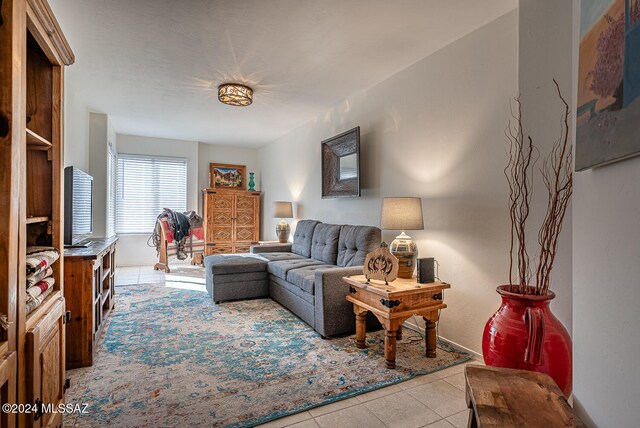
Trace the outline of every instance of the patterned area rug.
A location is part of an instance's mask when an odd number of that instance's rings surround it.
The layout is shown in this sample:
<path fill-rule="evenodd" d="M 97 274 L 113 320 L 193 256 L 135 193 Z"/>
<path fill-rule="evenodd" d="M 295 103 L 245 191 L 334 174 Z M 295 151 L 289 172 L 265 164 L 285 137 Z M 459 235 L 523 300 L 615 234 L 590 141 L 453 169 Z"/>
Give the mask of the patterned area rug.
<path fill-rule="evenodd" d="M 68 371 L 72 387 L 67 394 L 67 403 L 89 403 L 88 413 L 74 417 L 67 417 L 65 425 L 81 427 L 153 427 L 250 426 L 350 397 L 461 363 L 469 359 L 467 354 L 440 343 L 437 359 L 424 358 L 424 341 L 401 340 L 397 347 L 397 370 L 384 368 L 384 348 L 382 331 L 367 334 L 368 349 L 356 349 L 353 336 L 325 341 L 306 324 L 270 298 L 213 305 L 201 284 L 176 281 L 173 286 L 169 280 L 165 285 L 145 285 L 119 287 L 114 311 L 105 337 L 98 350 L 93 367 Z M 413 333 L 405 329 L 405 337 Z"/>

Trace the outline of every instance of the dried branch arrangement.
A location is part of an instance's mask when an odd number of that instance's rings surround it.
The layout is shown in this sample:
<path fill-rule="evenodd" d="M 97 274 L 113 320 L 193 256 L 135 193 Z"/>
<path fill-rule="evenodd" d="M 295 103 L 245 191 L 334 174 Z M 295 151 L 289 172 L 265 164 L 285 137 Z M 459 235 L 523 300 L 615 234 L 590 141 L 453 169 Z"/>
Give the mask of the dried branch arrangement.
<path fill-rule="evenodd" d="M 538 234 L 539 247 L 537 266 L 535 270 L 535 287 L 529 287 L 534 272 L 526 244 L 526 224 L 530 214 L 531 198 L 533 194 L 533 170 L 540 154 L 534 145 L 531 136 L 525 136 L 522 125 L 522 112 L 520 98 L 515 98 L 515 107 L 505 133 L 510 143 L 508 152 L 509 162 L 504 171 L 509 187 L 509 210 L 511 226 L 509 281 L 511 293 L 546 295 L 549 290 L 552 267 L 557 253 L 558 241 L 568 204 L 572 194 L 572 147 L 569 138 L 569 105 L 562 95 L 557 80 L 553 79 L 557 92 L 565 108 L 562 117 L 562 125 L 560 138 L 556 140 L 550 153 L 544 160 L 540 170 L 548 197 L 546 214 Z M 517 277 L 514 282 L 514 263 Z"/>

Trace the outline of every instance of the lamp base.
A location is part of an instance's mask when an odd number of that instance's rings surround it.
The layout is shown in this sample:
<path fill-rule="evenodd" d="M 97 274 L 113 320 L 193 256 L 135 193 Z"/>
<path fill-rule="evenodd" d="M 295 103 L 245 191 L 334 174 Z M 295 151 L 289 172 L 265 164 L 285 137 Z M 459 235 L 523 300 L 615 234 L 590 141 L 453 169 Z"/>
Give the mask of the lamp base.
<path fill-rule="evenodd" d="M 418 249 L 417 245 L 410 236 L 406 235 L 404 231 L 392 241 L 390 247 L 390 252 L 398 259 L 399 263 L 398 278 L 412 279 L 416 267 L 416 263 L 418 254 Z"/>
<path fill-rule="evenodd" d="M 276 234 L 278 238 L 279 243 L 287 243 L 289 239 L 290 231 L 290 226 L 286 221 L 282 220 L 277 224 L 276 229 Z"/>

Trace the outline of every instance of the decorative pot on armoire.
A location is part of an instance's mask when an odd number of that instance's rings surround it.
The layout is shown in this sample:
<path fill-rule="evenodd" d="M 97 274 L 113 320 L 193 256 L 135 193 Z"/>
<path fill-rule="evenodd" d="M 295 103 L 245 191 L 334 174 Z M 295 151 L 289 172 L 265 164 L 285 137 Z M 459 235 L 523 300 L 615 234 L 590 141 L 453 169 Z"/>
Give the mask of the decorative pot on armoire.
<path fill-rule="evenodd" d="M 572 195 L 572 146 L 569 136 L 570 108 L 562 95 L 558 83 L 554 80 L 557 94 L 564 107 L 561 122 L 560 138 L 553 143 L 551 151 L 544 158 L 541 167 L 535 166 L 539 151 L 534 145 L 532 138 L 523 131 L 519 98 L 515 98 L 514 114 L 508 125 L 506 134 L 511 144 L 507 151 L 509 161 L 504 171 L 509 187 L 509 210 L 511 225 L 510 235 L 509 284 L 497 287 L 503 303 L 486 324 L 482 340 L 483 357 L 486 365 L 542 372 L 552 377 L 567 398 L 572 392 L 572 344 L 568 332 L 550 310 L 549 303 L 556 296 L 550 289 L 552 268 L 556 257 L 565 213 Z M 540 247 L 536 252 L 537 261 L 530 260 L 531 248 L 527 248 L 527 222 L 529 218 L 534 182 L 533 171 L 540 169 L 547 192 L 547 210 L 537 235 L 537 242 Z"/>

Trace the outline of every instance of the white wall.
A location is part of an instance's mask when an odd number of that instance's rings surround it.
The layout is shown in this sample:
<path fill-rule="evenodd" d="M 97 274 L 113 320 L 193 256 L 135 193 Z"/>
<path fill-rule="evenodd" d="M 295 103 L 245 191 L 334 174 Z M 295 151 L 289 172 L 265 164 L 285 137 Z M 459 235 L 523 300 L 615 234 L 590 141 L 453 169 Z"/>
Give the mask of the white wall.
<path fill-rule="evenodd" d="M 574 403 L 584 420 L 600 427 L 637 427 L 640 422 L 638 407 L 640 388 L 640 372 L 637 361 L 640 354 L 640 189 L 640 157 L 576 174 L 574 206 L 574 314 Z"/>
<path fill-rule="evenodd" d="M 640 390 L 640 373 L 637 369 L 637 356 L 640 352 L 640 314 L 638 307 L 640 298 L 640 159 L 636 158 L 574 174 L 574 192 L 572 216 L 572 309 L 574 406 L 582 420 L 590 426 L 607 427 L 637 427 L 639 419 L 637 412 L 638 394 Z M 528 123 L 537 135 L 547 135 L 554 116 L 543 96 L 552 97 L 546 81 L 552 74 L 559 78 L 566 94 L 571 91 L 571 107 L 575 112 L 580 13 L 578 0 L 520 0 L 520 88 L 536 89 L 529 105 L 534 121 Z M 558 281 L 559 298 L 565 294 L 564 281 Z"/>
<path fill-rule="evenodd" d="M 116 147 L 116 136 L 113 125 L 107 114 L 89 112 L 89 167 L 88 172 L 93 178 L 93 237 L 97 238 L 106 236 L 107 226 L 107 188 L 108 182 L 107 177 L 108 173 L 107 169 L 108 149 L 110 144 Z"/>
<path fill-rule="evenodd" d="M 174 140 L 117 134 L 117 153 L 153 155 L 158 156 L 182 157 L 187 159 L 187 210 L 198 210 L 198 143 L 193 141 Z M 119 240 L 117 246 L 117 265 L 122 266 L 152 265 L 158 261 L 155 248 L 147 246 L 147 241 L 152 232 L 150 229 L 149 233 L 137 235 L 119 235 Z"/>
<path fill-rule="evenodd" d="M 640 256 L 640 157 L 602 167 L 575 173 L 573 220 L 573 323 L 574 367 L 574 405 L 582 419 L 591 426 L 619 428 L 640 426 L 638 407 L 640 388 L 640 371 L 637 367 L 637 357 L 640 353 Z M 574 1 L 574 40 L 572 57 L 576 63 L 578 55 L 579 1 Z M 574 88 L 577 88 L 577 67 L 574 67 Z M 635 136 L 640 137 L 640 129 Z"/>
<path fill-rule="evenodd" d="M 89 165 L 89 112 L 85 103 L 80 94 L 76 91 L 72 80 L 67 72 L 65 76 L 64 119 L 64 165 L 77 167 L 88 173 Z"/>
<path fill-rule="evenodd" d="M 276 219 L 271 219 L 268 207 L 273 200 L 290 200 L 296 203 L 295 218 L 314 218 L 325 222 L 379 225 L 380 198 L 384 196 L 418 196 L 423 198 L 425 230 L 410 233 L 417 241 L 421 257 L 434 256 L 440 263 L 440 278 L 452 283 L 452 289 L 447 291 L 448 308 L 443 313 L 439 331 L 442 336 L 475 351 L 481 351 L 481 337 L 485 322 L 498 307 L 499 299 L 494 287 L 508 281 L 508 248 L 509 230 L 506 182 L 502 173 L 506 161 L 504 129 L 509 115 L 509 100 L 517 93 L 517 12 L 513 11 L 369 89 L 354 95 L 317 118 L 262 148 L 259 153 L 262 173 L 264 239 L 274 239 Z M 362 198 L 321 200 L 320 141 L 358 125 L 361 127 Z M 382 238 L 389 243 L 398 231 L 385 231 Z"/>
<path fill-rule="evenodd" d="M 251 148 L 241 148 L 229 146 L 209 144 L 200 142 L 198 145 L 198 189 L 201 190 L 209 187 L 209 163 L 213 162 L 218 163 L 223 163 L 245 165 L 247 174 L 247 184 L 249 172 L 255 172 L 254 181 L 256 190 L 260 190 L 260 172 L 257 149 Z M 199 193 L 198 201 L 199 213 L 202 213 L 202 199 Z"/>
<path fill-rule="evenodd" d="M 94 179 L 93 210 L 93 237 L 104 237 L 106 233 L 107 214 L 106 210 L 107 162 L 107 145 L 110 141 L 115 145 L 116 140 L 114 129 L 109 117 L 105 114 L 90 112 L 81 95 L 75 91 L 72 79 L 66 73 L 65 78 L 65 91 L 64 130 L 65 136 L 64 165 L 77 167 L 91 175 Z"/>
<path fill-rule="evenodd" d="M 572 62 L 572 0 L 519 0 L 519 91 L 522 104 L 523 127 L 531 136 L 540 153 L 540 157 L 534 171 L 536 178 L 528 231 L 529 240 L 527 248 L 538 250 L 537 234 L 546 213 L 547 205 L 547 193 L 539 171 L 544 157 L 549 154 L 556 140 L 560 138 L 562 116 L 564 112 L 564 106 L 558 97 L 553 78 L 557 80 L 564 97 L 569 103 L 573 101 Z M 572 330 L 572 225 L 570 206 L 567 213 L 558 245 L 558 251 L 552 272 L 551 289 L 557 295 L 551 304 L 551 309 L 571 334 Z M 573 141 L 572 131 L 569 140 Z"/>

